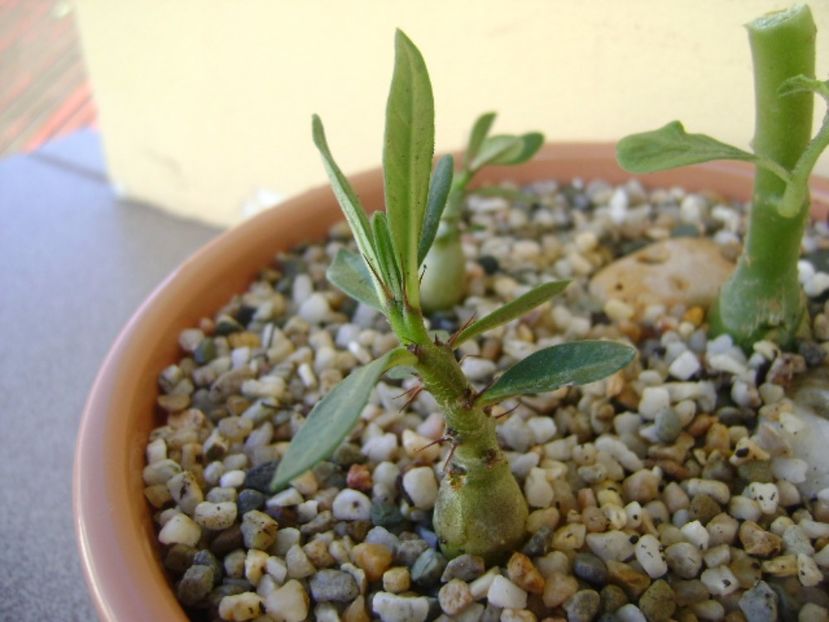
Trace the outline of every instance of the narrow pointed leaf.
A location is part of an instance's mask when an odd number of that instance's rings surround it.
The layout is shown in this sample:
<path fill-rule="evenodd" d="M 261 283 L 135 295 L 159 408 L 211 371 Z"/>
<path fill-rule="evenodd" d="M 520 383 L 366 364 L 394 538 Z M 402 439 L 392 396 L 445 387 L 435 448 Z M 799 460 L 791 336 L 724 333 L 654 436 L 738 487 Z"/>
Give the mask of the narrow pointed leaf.
<path fill-rule="evenodd" d="M 454 343 L 458 345 L 483 333 L 522 316 L 532 309 L 542 304 L 565 289 L 570 282 L 566 280 L 546 283 L 537 287 L 497 309 L 488 315 L 472 323 L 457 336 Z"/>
<path fill-rule="evenodd" d="M 328 146 L 322 122 L 316 114 L 312 116 L 312 133 L 314 142 L 321 154 L 325 168 L 331 182 L 332 188 L 355 238 L 361 254 L 372 259 L 376 259 L 374 251 L 368 218 L 360 202 L 347 179 L 335 162 Z"/>
<path fill-rule="evenodd" d="M 402 348 L 397 348 L 378 359 L 354 371 L 335 387 L 316 405 L 299 431 L 295 436 L 278 466 L 270 485 L 272 492 L 284 488 L 289 482 L 332 454 L 339 445 L 354 427 L 377 381 L 389 369 L 397 365 L 411 365 L 414 361 L 414 356 Z"/>
<path fill-rule="evenodd" d="M 497 135 L 486 138 L 476 156 L 471 161 L 468 167 L 471 171 L 477 171 L 484 167 L 493 163 L 500 158 L 509 158 L 518 156 L 523 150 L 523 142 L 521 138 L 517 136 L 503 135 Z"/>
<path fill-rule="evenodd" d="M 454 162 L 451 154 L 441 157 L 435 168 L 429 188 L 428 200 L 418 247 L 418 266 L 421 265 L 433 243 L 438 230 L 439 223 L 445 207 L 452 183 Z"/>
<path fill-rule="evenodd" d="M 481 115 L 475 122 L 470 133 L 468 144 L 465 155 L 464 165 L 468 168 L 470 162 L 476 157 L 493 124 L 496 117 L 496 112 L 488 112 Z"/>
<path fill-rule="evenodd" d="M 341 249 L 327 269 L 326 276 L 329 281 L 352 298 L 360 302 L 382 311 L 384 307 L 379 297 L 370 272 L 363 259 L 355 253 Z"/>
<path fill-rule="evenodd" d="M 582 341 L 557 345 L 538 351 L 517 363 L 503 374 L 496 382 L 479 397 L 479 402 L 483 405 L 492 404 L 514 396 L 551 391 L 566 385 L 581 385 L 600 380 L 624 367 L 633 360 L 636 350 L 629 346 L 609 341 Z"/>
<path fill-rule="evenodd" d="M 817 94 L 824 98 L 829 100 L 829 81 L 822 81 L 802 75 L 798 75 L 785 80 L 780 86 L 777 93 L 782 97 L 808 92 L 812 92 Z"/>
<path fill-rule="evenodd" d="M 400 271 L 388 227 L 385 212 L 377 212 L 373 213 L 371 223 L 379 265 L 379 268 L 384 280 L 388 285 L 398 300 L 402 299 L 402 293 Z"/>
<path fill-rule="evenodd" d="M 409 291 L 417 285 L 418 257 L 418 245 L 427 201 L 434 148 L 434 107 L 432 90 L 424 60 L 415 46 L 404 33 L 398 30 L 395 39 L 395 64 L 386 111 L 385 141 L 383 159 L 386 205 L 389 229 L 400 264 L 402 275 Z"/>
<path fill-rule="evenodd" d="M 510 165 L 519 164 L 527 161 L 533 157 L 543 145 L 544 139 L 544 135 L 537 132 L 533 132 L 517 137 L 521 142 L 521 148 L 516 150 L 510 150 L 489 162 L 492 164 L 503 165 Z"/>
<path fill-rule="evenodd" d="M 715 160 L 732 160 L 755 161 L 757 156 L 703 134 L 688 134 L 680 122 L 674 121 L 658 129 L 625 137 L 617 144 L 617 158 L 622 168 L 632 173 L 646 173 Z"/>

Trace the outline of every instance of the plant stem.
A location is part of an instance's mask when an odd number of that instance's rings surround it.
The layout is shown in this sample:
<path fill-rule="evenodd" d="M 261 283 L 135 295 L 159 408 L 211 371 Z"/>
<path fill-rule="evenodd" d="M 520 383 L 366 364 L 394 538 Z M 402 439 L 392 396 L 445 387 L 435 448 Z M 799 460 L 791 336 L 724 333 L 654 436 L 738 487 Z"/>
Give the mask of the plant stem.
<path fill-rule="evenodd" d="M 418 358 L 416 367 L 425 385 L 443 409 L 446 420 L 446 434 L 453 446 L 452 458 L 446 475 L 442 481 L 434 512 L 433 522 L 443 550 L 449 556 L 467 553 L 481 556 L 488 560 L 497 560 L 520 544 L 524 534 L 528 509 L 522 493 L 497 442 L 494 419 L 475 402 L 475 391 L 465 376 L 449 345 L 427 341 L 410 348 Z"/>
<path fill-rule="evenodd" d="M 800 330 L 805 317 L 804 298 L 797 279 L 797 264 L 802 236 L 809 210 L 808 193 L 804 192 L 794 215 L 788 218 L 778 212 L 787 184 L 778 175 L 759 166 L 756 171 L 751 214 L 744 249 L 735 272 L 724 286 L 712 310 L 711 325 L 714 333 L 730 333 L 736 342 L 747 348 L 756 340 L 769 338 L 788 346 Z M 816 28 L 808 7 L 800 6 L 759 18 L 748 25 L 754 68 L 756 120 L 753 148 L 758 157 L 776 162 L 791 171 L 809 144 L 814 100 L 812 93 L 802 93 L 781 97 L 777 91 L 787 78 L 798 75 L 814 77 Z"/>

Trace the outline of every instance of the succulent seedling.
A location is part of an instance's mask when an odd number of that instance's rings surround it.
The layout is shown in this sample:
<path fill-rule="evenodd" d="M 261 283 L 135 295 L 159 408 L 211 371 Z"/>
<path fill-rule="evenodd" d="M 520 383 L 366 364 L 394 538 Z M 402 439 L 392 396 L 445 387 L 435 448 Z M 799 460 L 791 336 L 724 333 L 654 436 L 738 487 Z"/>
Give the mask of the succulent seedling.
<path fill-rule="evenodd" d="M 632 173 L 645 173 L 714 160 L 741 160 L 753 163 L 756 169 L 749 224 L 742 253 L 735 271 L 722 288 L 709 314 L 713 333 L 728 333 L 746 349 L 759 339 L 771 339 L 789 348 L 797 337 L 809 331 L 804 295 L 798 281 L 797 265 L 803 232 L 809 216 L 810 200 L 808 180 L 819 156 L 829 144 L 829 114 L 812 138 L 812 114 L 815 93 L 829 101 L 829 84 L 815 79 L 815 26 L 810 9 L 802 5 L 760 17 L 747 25 L 754 68 L 756 119 L 753 152 L 748 152 L 702 134 L 689 134 L 677 120 L 657 130 L 629 136 L 618 143 L 617 154 L 621 166 Z"/>
<path fill-rule="evenodd" d="M 482 318 L 470 322 L 447 339 L 429 333 L 421 305 L 419 269 L 433 241 L 452 186 L 452 157 L 445 156 L 432 168 L 434 144 L 434 103 L 428 73 L 420 52 L 400 30 L 395 37 L 395 64 L 387 106 L 383 160 L 386 211 L 368 216 L 349 183 L 332 158 L 319 117 L 312 118 L 313 138 L 356 242 L 357 253 L 341 249 L 327 272 L 329 280 L 354 298 L 383 312 L 401 345 L 349 375 L 318 402 L 291 443 L 277 469 L 271 487 L 276 491 L 332 453 L 354 426 L 378 379 L 397 365 L 411 368 L 441 407 L 446 419 L 446 441 L 452 445 L 433 514 L 433 523 L 445 554 L 472 553 L 494 560 L 516 547 L 524 536 L 528 506 L 496 438 L 496 419 L 489 414 L 492 405 L 510 398 L 599 380 L 625 366 L 636 353 L 630 346 L 608 341 L 587 341 L 566 343 L 542 349 L 515 364 L 484 390 L 477 390 L 464 374 L 454 351 L 459 345 L 525 314 L 565 288 L 567 281 L 544 283 Z"/>
<path fill-rule="evenodd" d="M 525 162 L 532 158 L 542 146 L 544 139 L 543 133 L 535 132 L 519 135 L 489 135 L 496 116 L 493 111 L 480 116 L 473 125 L 460 169 L 454 175 L 447 200 L 434 241 L 423 262 L 423 276 L 421 284 L 421 299 L 424 310 L 428 312 L 450 309 L 464 299 L 466 291 L 465 260 L 462 249 L 460 225 L 464 200 L 469 192 L 469 185 L 476 174 L 486 166 L 495 165 L 513 165 Z"/>

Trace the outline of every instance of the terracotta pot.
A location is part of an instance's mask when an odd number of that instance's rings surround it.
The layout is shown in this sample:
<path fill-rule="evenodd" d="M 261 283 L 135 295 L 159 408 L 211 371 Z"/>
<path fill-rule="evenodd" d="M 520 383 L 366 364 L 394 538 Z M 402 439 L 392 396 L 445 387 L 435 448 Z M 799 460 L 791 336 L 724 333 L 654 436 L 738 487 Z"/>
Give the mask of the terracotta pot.
<path fill-rule="evenodd" d="M 111 349 L 95 381 L 83 415 L 74 464 L 74 502 L 76 529 L 85 575 L 101 620 L 122 622 L 173 621 L 186 619 L 162 568 L 150 511 L 143 497 L 144 450 L 148 434 L 159 422 L 155 413 L 156 379 L 160 370 L 177 360 L 179 331 L 212 314 L 234 294 L 243 290 L 276 252 L 310 240 L 321 239 L 341 215 L 329 187 L 315 189 L 259 215 L 213 240 L 172 273 L 136 312 Z M 599 178 L 618 183 L 631 177 L 616 166 L 613 145 L 562 144 L 546 146 L 534 160 L 520 167 L 490 168 L 479 176 L 482 184 L 506 179 L 521 182 L 543 179 Z M 751 191 L 752 168 L 736 163 L 714 163 L 642 177 L 646 184 L 713 190 L 730 198 L 746 200 Z M 352 176 L 351 181 L 369 210 L 382 206 L 382 175 L 379 169 Z M 825 218 L 829 199 L 829 180 L 815 181 L 813 197 L 821 218 Z"/>

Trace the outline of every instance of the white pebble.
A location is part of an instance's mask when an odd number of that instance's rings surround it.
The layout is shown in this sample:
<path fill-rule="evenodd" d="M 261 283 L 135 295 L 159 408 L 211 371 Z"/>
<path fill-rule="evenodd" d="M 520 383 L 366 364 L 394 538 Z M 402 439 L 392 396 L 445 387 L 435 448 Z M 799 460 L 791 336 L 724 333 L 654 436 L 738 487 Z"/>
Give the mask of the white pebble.
<path fill-rule="evenodd" d="M 198 542 L 201 536 L 201 529 L 197 523 L 183 513 L 176 513 L 167 521 L 159 532 L 158 539 L 162 544 L 182 544 L 190 546 L 195 546 Z"/>
<path fill-rule="evenodd" d="M 604 311 L 609 318 L 614 321 L 621 321 L 628 320 L 634 315 L 634 308 L 622 301 L 617 299 L 611 298 L 604 304 Z"/>
<path fill-rule="evenodd" d="M 264 551 L 253 549 L 249 549 L 246 554 L 244 566 L 245 578 L 254 586 L 258 585 L 262 577 L 265 573 L 269 555 Z"/>
<path fill-rule="evenodd" d="M 269 507 L 291 507 L 296 506 L 304 502 L 304 498 L 295 488 L 290 487 L 286 489 L 274 495 L 274 496 L 267 500 L 266 505 Z"/>
<path fill-rule="evenodd" d="M 386 433 L 369 439 L 363 444 L 362 451 L 370 460 L 377 462 L 387 461 L 391 459 L 396 451 L 398 446 L 396 434 Z"/>
<path fill-rule="evenodd" d="M 551 417 L 532 417 L 527 420 L 527 425 L 530 429 L 533 435 L 535 444 L 543 444 L 547 442 L 555 436 L 557 429 L 555 422 Z"/>
<path fill-rule="evenodd" d="M 382 591 L 376 593 L 372 601 L 373 612 L 378 615 L 382 622 L 422 622 L 427 618 L 429 611 L 429 602 L 427 598 L 422 596 L 414 597 L 402 596 Z"/>
<path fill-rule="evenodd" d="M 223 474 L 220 479 L 220 486 L 227 488 L 236 488 L 240 487 L 244 484 L 245 476 L 245 472 L 242 470 L 237 469 L 228 471 Z"/>
<path fill-rule="evenodd" d="M 693 352 L 686 350 L 675 359 L 670 365 L 668 371 L 670 375 L 681 380 L 687 380 L 699 371 L 701 366 L 697 357 Z"/>
<path fill-rule="evenodd" d="M 704 555 L 703 558 L 707 567 L 712 568 L 729 564 L 731 559 L 731 554 L 729 544 L 721 544 L 707 550 Z"/>
<path fill-rule="evenodd" d="M 433 508 L 437 497 L 438 487 L 434 472 L 431 467 L 417 467 L 408 471 L 403 478 L 403 488 L 412 500 L 416 508 L 423 510 L 428 510 Z"/>
<path fill-rule="evenodd" d="M 807 296 L 812 297 L 817 297 L 824 293 L 829 287 L 829 274 L 822 272 L 817 272 L 811 279 L 807 280 L 803 287 Z"/>
<path fill-rule="evenodd" d="M 715 568 L 710 568 L 704 571 L 700 578 L 701 581 L 712 595 L 719 596 L 725 596 L 739 589 L 740 585 L 732 571 L 726 566 L 722 566 Z"/>
<path fill-rule="evenodd" d="M 640 537 L 635 546 L 635 552 L 636 558 L 644 571 L 653 579 L 660 577 L 666 573 L 668 569 L 666 561 L 660 549 L 660 543 L 653 535 L 647 534 Z"/>
<path fill-rule="evenodd" d="M 745 496 L 738 495 L 731 498 L 729 502 L 729 514 L 739 520 L 744 520 L 757 521 L 762 513 L 760 507 L 756 501 Z"/>
<path fill-rule="evenodd" d="M 797 458 L 776 457 L 771 461 L 772 472 L 776 479 L 781 479 L 796 484 L 802 483 L 806 480 L 806 476 L 808 465 L 804 460 Z"/>
<path fill-rule="evenodd" d="M 586 542 L 590 550 L 597 556 L 603 560 L 625 561 L 634 555 L 634 546 L 630 541 L 630 535 L 620 530 L 614 530 L 603 533 L 589 533 L 586 537 Z"/>
<path fill-rule="evenodd" d="M 827 544 L 814 556 L 814 560 L 820 567 L 829 568 L 829 544 Z"/>
<path fill-rule="evenodd" d="M 638 408 L 640 414 L 647 419 L 654 419 L 659 412 L 670 407 L 670 396 L 668 391 L 663 387 L 646 387 L 643 392 Z"/>
<path fill-rule="evenodd" d="M 279 557 L 273 555 L 268 557 L 265 566 L 265 570 L 274 580 L 277 584 L 281 585 L 285 580 L 287 576 L 287 566 L 284 560 Z"/>
<path fill-rule="evenodd" d="M 288 575 L 291 579 L 301 579 L 312 575 L 316 570 L 301 547 L 297 543 L 290 548 L 286 554 L 285 559 L 287 567 Z"/>
<path fill-rule="evenodd" d="M 331 310 L 326 297 L 320 293 L 313 293 L 299 305 L 298 316 L 312 324 L 317 324 L 323 322 L 329 317 Z"/>
<path fill-rule="evenodd" d="M 255 618 L 261 615 L 263 608 L 263 602 L 260 596 L 252 592 L 244 592 L 239 594 L 224 596 L 219 603 L 219 616 L 224 620 L 235 622 L 250 620 Z"/>
<path fill-rule="evenodd" d="M 346 488 L 338 493 L 333 502 L 332 509 L 334 517 L 338 520 L 369 520 L 371 513 L 371 501 L 366 495 L 359 491 Z"/>
<path fill-rule="evenodd" d="M 212 530 L 220 530 L 228 528 L 234 523 L 237 515 L 237 504 L 231 501 L 218 503 L 212 503 L 207 501 L 198 504 L 195 509 L 194 514 L 194 520 L 202 527 Z"/>
<path fill-rule="evenodd" d="M 627 470 L 634 472 L 643 468 L 644 464 L 641 459 L 620 440 L 611 436 L 603 435 L 598 438 L 595 442 L 596 448 L 600 451 L 606 452 Z M 636 417 L 637 421 L 640 418 Z"/>
<path fill-rule="evenodd" d="M 639 608 L 635 604 L 628 603 L 617 609 L 613 615 L 615 620 L 619 622 L 647 622 L 646 618 Z"/>
<path fill-rule="evenodd" d="M 772 483 L 767 483 L 751 482 L 742 493 L 746 496 L 756 501 L 759 506 L 762 513 L 767 514 L 772 514 L 777 510 L 779 499 L 779 493 L 776 485 Z"/>
<path fill-rule="evenodd" d="M 525 609 L 527 602 L 527 592 L 522 589 L 501 575 L 497 575 L 493 580 L 487 592 L 487 597 L 489 604 L 495 607 L 518 609 Z"/>
<path fill-rule="evenodd" d="M 308 617 L 309 603 L 309 597 L 299 580 L 290 580 L 283 586 L 269 594 L 265 599 L 265 608 L 268 613 L 280 620 L 286 622 L 301 622 Z"/>
<path fill-rule="evenodd" d="M 479 600 L 484 597 L 487 593 L 496 576 L 501 576 L 498 574 L 499 569 L 494 567 L 470 583 L 470 591 L 474 600 Z"/>
<path fill-rule="evenodd" d="M 731 494 L 727 484 L 716 480 L 693 478 L 683 482 L 683 487 L 688 494 L 692 497 L 698 494 L 705 494 L 710 496 L 716 501 L 721 504 L 725 504 L 729 501 Z"/>
<path fill-rule="evenodd" d="M 701 550 L 707 549 L 708 547 L 710 537 L 708 532 L 698 519 L 682 526 L 680 530 L 686 540 Z"/>
<path fill-rule="evenodd" d="M 547 478 L 547 474 L 545 470 L 540 468 L 532 468 L 527 476 L 524 486 L 524 492 L 528 503 L 531 507 L 540 508 L 545 508 L 550 506 L 554 497 L 554 492 L 552 487 Z"/>
<path fill-rule="evenodd" d="M 734 359 L 730 354 L 709 354 L 707 357 L 707 362 L 709 367 L 714 370 L 734 374 L 732 375 L 739 376 L 744 374 L 747 370 L 745 365 L 739 361 Z"/>

